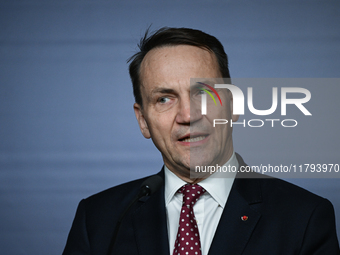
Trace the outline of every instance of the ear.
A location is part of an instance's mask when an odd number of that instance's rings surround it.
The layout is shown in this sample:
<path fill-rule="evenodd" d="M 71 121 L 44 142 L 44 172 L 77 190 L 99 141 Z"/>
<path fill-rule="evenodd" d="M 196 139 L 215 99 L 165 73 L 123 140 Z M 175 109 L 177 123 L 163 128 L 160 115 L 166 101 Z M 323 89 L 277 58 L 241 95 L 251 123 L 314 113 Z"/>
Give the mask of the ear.
<path fill-rule="evenodd" d="M 233 112 L 233 97 L 231 91 L 230 94 L 230 102 L 231 116 L 233 122 L 235 122 L 239 119 L 239 115 L 234 115 Z"/>
<path fill-rule="evenodd" d="M 148 139 L 151 138 L 150 132 L 146 121 L 144 116 L 143 111 L 140 105 L 136 103 L 134 105 L 134 110 L 136 117 L 137 120 L 141 131 L 144 137 Z"/>

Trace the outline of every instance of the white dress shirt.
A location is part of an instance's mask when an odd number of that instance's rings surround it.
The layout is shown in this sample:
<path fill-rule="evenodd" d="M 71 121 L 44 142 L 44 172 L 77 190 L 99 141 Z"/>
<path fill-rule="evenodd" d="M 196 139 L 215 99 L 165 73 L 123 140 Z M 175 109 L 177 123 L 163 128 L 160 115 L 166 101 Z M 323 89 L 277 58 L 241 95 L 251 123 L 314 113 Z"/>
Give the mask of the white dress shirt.
<path fill-rule="evenodd" d="M 229 178 L 223 177 L 223 173 L 216 173 L 198 183 L 199 185 L 203 187 L 206 191 L 199 199 L 194 206 L 193 210 L 196 218 L 200 236 L 202 255 L 207 255 L 221 216 L 232 186 L 236 173 L 229 175 Z M 174 246 L 179 224 L 180 212 L 182 205 L 182 193 L 177 193 L 178 189 L 187 183 L 178 177 L 165 166 L 164 165 L 165 175 L 165 202 L 167 213 L 167 222 L 169 242 L 170 254 L 173 254 Z M 237 170 L 239 165 L 234 152 L 225 166 L 235 166 Z"/>

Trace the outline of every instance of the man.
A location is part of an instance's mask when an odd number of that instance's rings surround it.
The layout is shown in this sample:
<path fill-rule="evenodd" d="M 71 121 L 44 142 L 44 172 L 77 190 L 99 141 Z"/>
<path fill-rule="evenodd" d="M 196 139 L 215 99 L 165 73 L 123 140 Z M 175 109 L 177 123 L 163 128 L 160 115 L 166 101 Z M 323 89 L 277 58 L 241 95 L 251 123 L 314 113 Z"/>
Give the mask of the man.
<path fill-rule="evenodd" d="M 90 254 L 94 255 L 107 254 L 244 254 L 340 254 L 336 233 L 333 207 L 329 201 L 291 184 L 277 179 L 244 178 L 239 174 L 225 178 L 212 178 L 217 174 L 193 176 L 194 166 L 222 165 L 237 168 L 245 165 L 241 157 L 233 151 L 232 130 L 228 124 L 214 128 L 211 121 L 215 115 L 237 122 L 238 116 L 233 115 L 231 93 L 226 90 L 218 91 L 223 107 L 206 115 L 202 114 L 198 106 L 203 94 L 210 92 L 198 85 L 203 85 L 210 89 L 209 82 L 222 78 L 230 79 L 227 57 L 221 44 L 216 38 L 197 30 L 181 28 L 163 28 L 150 36 L 146 35 L 141 41 L 140 51 L 131 58 L 130 71 L 135 99 L 134 109 L 143 137 L 151 139 L 163 156 L 164 166 L 159 175 L 164 180 L 160 188 L 149 196 L 143 197 L 131 206 L 127 213 L 123 213 L 133 199 L 138 193 L 145 178 L 120 185 L 92 196 L 80 202 L 63 255 Z M 190 78 L 204 78 L 203 82 L 190 82 Z"/>

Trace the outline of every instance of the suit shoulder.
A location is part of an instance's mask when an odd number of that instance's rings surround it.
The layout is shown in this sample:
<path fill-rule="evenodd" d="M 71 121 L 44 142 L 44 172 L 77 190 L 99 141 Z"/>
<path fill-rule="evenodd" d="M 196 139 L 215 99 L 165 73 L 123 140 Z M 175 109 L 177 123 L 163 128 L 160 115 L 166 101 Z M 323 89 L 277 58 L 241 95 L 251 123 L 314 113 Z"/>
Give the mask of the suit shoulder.
<path fill-rule="evenodd" d="M 117 205 L 122 205 L 127 204 L 136 196 L 143 181 L 149 177 L 149 176 L 127 182 L 110 188 L 90 196 L 84 200 L 87 210 L 97 210 L 99 209 Z"/>
<path fill-rule="evenodd" d="M 281 179 L 273 178 L 270 178 L 261 180 L 262 184 L 262 194 L 263 198 L 268 200 L 275 201 L 274 200 L 283 205 L 289 205 L 293 207 L 296 206 L 297 208 L 302 207 L 306 208 L 309 207 L 310 209 L 314 208 L 319 205 L 324 203 L 331 204 L 328 200 L 305 189 L 296 185 Z"/>

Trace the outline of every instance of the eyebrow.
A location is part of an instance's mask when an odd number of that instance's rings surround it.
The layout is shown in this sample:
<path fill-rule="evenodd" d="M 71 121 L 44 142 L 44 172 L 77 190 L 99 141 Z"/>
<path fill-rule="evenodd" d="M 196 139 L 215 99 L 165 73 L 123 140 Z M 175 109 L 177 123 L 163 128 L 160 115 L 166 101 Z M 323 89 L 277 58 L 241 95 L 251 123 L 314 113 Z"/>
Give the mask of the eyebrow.
<path fill-rule="evenodd" d="M 196 83 L 190 86 L 191 91 L 193 89 L 199 89 L 203 87 L 203 85 L 198 83 Z"/>
<path fill-rule="evenodd" d="M 201 89 L 202 87 L 206 87 L 204 85 L 206 84 L 213 87 L 214 86 L 209 84 L 211 83 L 196 82 L 195 84 L 191 85 L 190 89 L 192 90 L 197 89 Z"/>
<path fill-rule="evenodd" d="M 176 91 L 172 89 L 166 88 L 157 88 L 151 91 L 152 96 L 154 94 L 160 93 L 164 94 L 169 93 L 173 94 L 177 92 Z"/>

